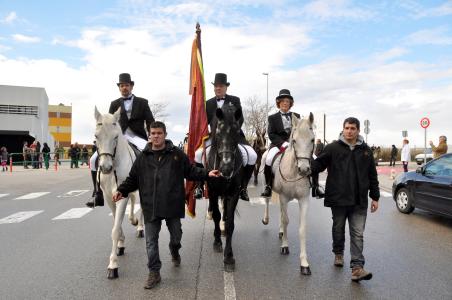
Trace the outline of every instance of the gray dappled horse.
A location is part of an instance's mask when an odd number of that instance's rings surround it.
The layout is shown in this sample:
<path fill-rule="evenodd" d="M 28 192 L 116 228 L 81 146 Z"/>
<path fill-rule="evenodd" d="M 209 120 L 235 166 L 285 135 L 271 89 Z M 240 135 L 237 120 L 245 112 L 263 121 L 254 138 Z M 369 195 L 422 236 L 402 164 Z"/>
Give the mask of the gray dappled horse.
<path fill-rule="evenodd" d="M 235 269 L 235 261 L 233 254 L 231 242 L 234 229 L 234 222 L 235 210 L 238 202 L 241 183 L 242 169 L 242 157 L 238 146 L 240 138 L 240 129 L 239 120 L 242 115 L 242 111 L 231 104 L 225 105 L 216 111 L 217 123 L 213 130 L 214 134 L 211 146 L 207 155 L 207 160 L 206 167 L 209 171 L 215 169 L 219 170 L 221 174 L 220 178 L 211 178 L 207 181 L 208 187 L 209 203 L 215 227 L 213 248 L 215 252 L 223 252 L 222 246 L 220 225 L 221 215 L 218 202 L 220 196 L 223 201 L 223 220 L 225 223 L 225 234 L 226 244 L 224 250 L 224 267 L 225 271 L 230 272 Z"/>
<path fill-rule="evenodd" d="M 299 120 L 296 116 L 292 115 L 292 130 L 289 142 L 289 146 L 282 155 L 277 157 L 272 167 L 274 178 L 272 189 L 273 192 L 279 194 L 280 212 L 280 227 L 279 236 L 281 240 L 280 252 L 283 256 L 289 254 L 289 250 L 287 228 L 289 221 L 287 210 L 289 202 L 293 199 L 297 199 L 299 207 L 299 230 L 298 230 L 300 242 L 300 270 L 303 275 L 311 275 L 311 271 L 308 262 L 306 250 L 306 218 L 310 196 L 311 181 L 309 175 L 311 174 L 310 163 L 314 148 L 315 137 L 313 129 L 314 125 L 314 117 L 311 112 L 309 117 Z M 269 198 L 265 198 L 266 203 L 264 217 L 262 221 L 266 226 L 269 221 Z M 265 163 L 265 156 L 263 160 Z"/>
<path fill-rule="evenodd" d="M 122 228 L 122 223 L 126 210 L 128 200 L 130 197 L 131 203 L 129 213 L 129 221 L 135 226 L 137 226 L 137 237 L 143 238 L 143 217 L 141 208 L 136 212 L 137 218 L 134 214 L 134 205 L 139 199 L 138 191 L 129 194 L 128 198 L 124 198 L 116 203 L 112 201 L 112 196 L 118 187 L 127 177 L 136 158 L 135 154 L 125 138 L 119 125 L 120 108 L 113 114 L 100 114 L 96 106 L 95 110 L 96 128 L 95 134 L 96 142 L 98 148 L 99 162 L 98 179 L 106 201 L 111 209 L 114 221 L 111 234 L 112 242 L 112 247 L 110 256 L 110 260 L 107 271 L 107 278 L 112 279 L 118 277 L 118 256 L 124 255 L 124 243 L 125 237 Z"/>

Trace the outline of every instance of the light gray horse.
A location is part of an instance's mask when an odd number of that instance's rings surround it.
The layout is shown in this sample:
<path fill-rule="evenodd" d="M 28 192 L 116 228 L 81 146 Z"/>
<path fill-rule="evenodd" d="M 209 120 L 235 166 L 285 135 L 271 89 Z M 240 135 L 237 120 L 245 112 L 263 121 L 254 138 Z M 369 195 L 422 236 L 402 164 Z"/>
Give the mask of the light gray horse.
<path fill-rule="evenodd" d="M 135 218 L 135 204 L 139 199 L 138 192 L 130 193 L 128 198 L 125 198 L 115 203 L 112 200 L 112 196 L 118 187 L 127 177 L 136 158 L 135 153 L 124 137 L 118 122 L 120 115 L 120 108 L 113 114 L 100 114 L 95 106 L 96 131 L 95 135 L 99 156 L 99 162 L 98 179 L 106 201 L 111 209 L 114 221 L 111 235 L 112 241 L 112 247 L 107 275 L 109 279 L 118 278 L 118 257 L 124 254 L 124 245 L 125 237 L 122 228 L 122 223 L 129 198 L 131 201 L 129 213 L 129 221 L 135 226 L 137 226 L 137 237 L 143 238 L 143 217 L 141 208 L 137 210 Z"/>
<path fill-rule="evenodd" d="M 308 118 L 300 120 L 292 114 L 292 130 L 289 142 L 289 146 L 282 155 L 277 158 L 274 163 L 272 169 L 275 175 L 272 188 L 273 193 L 279 194 L 280 212 L 280 227 L 279 236 L 281 240 L 281 246 L 280 251 L 283 256 L 289 254 L 287 228 L 289 221 L 287 210 L 289 202 L 293 199 L 297 199 L 299 207 L 299 227 L 300 249 L 300 267 L 302 275 L 311 275 L 311 271 L 308 262 L 306 250 L 306 217 L 310 196 L 310 191 L 311 185 L 309 176 L 311 172 L 310 167 L 310 160 L 313 153 L 315 137 L 313 129 L 314 123 L 314 118 L 311 112 Z M 267 225 L 269 221 L 269 204 L 270 198 L 265 198 L 266 203 L 264 215 L 262 222 Z M 265 162 L 265 156 L 262 161 Z"/>

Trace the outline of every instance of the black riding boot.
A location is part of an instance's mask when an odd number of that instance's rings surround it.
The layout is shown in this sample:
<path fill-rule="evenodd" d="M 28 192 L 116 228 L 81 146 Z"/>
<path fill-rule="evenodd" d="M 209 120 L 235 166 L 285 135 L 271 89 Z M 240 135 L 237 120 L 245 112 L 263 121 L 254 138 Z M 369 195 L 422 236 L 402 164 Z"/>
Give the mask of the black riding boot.
<path fill-rule="evenodd" d="M 312 197 L 315 197 L 319 199 L 324 198 L 325 195 L 323 190 L 320 186 L 318 181 L 319 179 L 319 175 L 318 173 L 314 173 L 311 175 L 312 181 L 312 186 L 311 190 L 312 194 Z"/>
<path fill-rule="evenodd" d="M 263 197 L 270 197 L 272 192 L 272 187 L 271 189 L 272 181 L 273 177 L 272 170 L 271 166 L 265 165 L 264 170 L 264 174 L 266 185 L 264 191 L 261 195 Z"/>
<path fill-rule="evenodd" d="M 198 181 L 195 183 L 195 187 L 194 194 L 195 199 L 200 199 L 203 197 L 204 191 L 203 186 L 204 188 L 204 181 Z M 196 163 L 195 165 L 200 168 L 204 168 L 203 164 L 199 163 Z"/>
<path fill-rule="evenodd" d="M 245 201 L 249 201 L 250 200 L 247 192 L 247 186 L 250 179 L 254 171 L 255 165 L 245 165 L 247 166 L 243 167 L 241 182 L 240 198 Z"/>

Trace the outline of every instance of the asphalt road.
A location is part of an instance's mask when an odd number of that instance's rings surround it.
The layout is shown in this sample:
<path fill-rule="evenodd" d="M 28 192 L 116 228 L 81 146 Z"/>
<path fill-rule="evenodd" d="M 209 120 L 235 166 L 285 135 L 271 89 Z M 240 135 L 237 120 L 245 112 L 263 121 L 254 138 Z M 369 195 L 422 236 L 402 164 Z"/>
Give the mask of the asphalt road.
<path fill-rule="evenodd" d="M 160 248 L 162 263 L 162 283 L 153 290 L 143 290 L 147 272 L 144 240 L 135 238 L 135 228 L 126 222 L 123 227 L 126 237 L 126 254 L 119 259 L 119 278 L 111 281 L 105 277 L 111 243 L 110 236 L 112 220 L 107 206 L 86 211 L 80 218 L 66 219 L 52 219 L 73 208 L 83 208 L 91 193 L 91 181 L 88 169 L 63 169 L 58 171 L 32 170 L 0 174 L 0 299 L 147 299 L 154 296 L 163 299 L 400 299 L 452 299 L 452 220 L 418 210 L 409 216 L 396 211 L 394 201 L 387 195 L 381 199 L 379 212 L 368 215 L 365 236 L 366 268 L 375 273 L 372 280 L 358 284 L 350 281 L 350 268 L 334 268 L 331 247 L 331 213 L 320 200 L 311 199 L 308 215 L 308 230 L 307 247 L 312 276 L 302 276 L 299 271 L 298 216 L 298 205 L 293 202 L 289 204 L 289 234 L 290 256 L 279 255 L 278 225 L 279 207 L 273 204 L 270 209 L 270 225 L 264 226 L 261 222 L 263 208 L 262 204 L 239 201 L 233 246 L 236 261 L 236 271 L 230 275 L 223 272 L 222 255 L 213 252 L 213 222 L 205 219 L 207 204 L 204 200 L 197 201 L 197 215 L 195 219 L 187 218 L 183 221 L 182 264 L 178 269 L 172 266 L 168 249 L 168 233 L 166 227 L 162 226 Z M 7 223 L 20 220 L 6 217 L 25 211 L 32 211 L 36 214 L 18 223 Z M 39 192 L 46 193 L 29 199 L 14 199 L 21 196 Z M 250 187 L 251 194 L 256 197 L 262 188 Z M 348 251 L 344 259 L 350 260 Z M 349 245 L 347 236 L 346 249 Z"/>

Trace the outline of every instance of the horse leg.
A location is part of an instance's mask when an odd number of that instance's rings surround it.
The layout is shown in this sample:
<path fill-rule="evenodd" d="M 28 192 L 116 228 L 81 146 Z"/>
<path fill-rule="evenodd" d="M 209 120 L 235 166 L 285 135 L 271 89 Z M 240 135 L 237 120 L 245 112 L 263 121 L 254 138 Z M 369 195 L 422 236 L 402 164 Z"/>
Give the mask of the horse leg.
<path fill-rule="evenodd" d="M 311 275 L 311 272 L 307 258 L 306 243 L 306 218 L 308 207 L 308 197 L 306 197 L 298 200 L 299 206 L 299 228 L 300 250 L 300 270 L 303 275 Z"/>
<path fill-rule="evenodd" d="M 129 197 L 130 201 L 130 208 L 129 212 L 128 217 L 129 222 L 134 226 L 136 226 L 138 225 L 138 221 L 136 217 L 135 216 L 135 193 L 130 193 Z"/>
<path fill-rule="evenodd" d="M 122 223 L 127 203 L 125 199 L 119 202 L 118 202 L 116 207 L 113 212 L 114 219 L 114 223 L 111 235 L 112 241 L 112 248 L 110 258 L 110 262 L 108 266 L 108 270 L 107 275 L 109 279 L 113 279 L 118 277 L 118 260 L 117 249 L 119 245 L 119 241 L 122 233 L 121 224 Z"/>
<path fill-rule="evenodd" d="M 130 210 L 129 215 L 129 221 L 130 221 L 132 225 L 137 226 L 136 233 L 136 237 L 139 238 L 143 238 L 144 236 L 144 227 L 143 216 L 141 207 L 135 212 L 135 204 L 139 202 L 139 198 L 138 194 L 135 192 L 129 195 L 131 202 Z"/>
<path fill-rule="evenodd" d="M 281 245 L 280 254 L 285 255 L 289 254 L 289 250 L 287 234 L 287 227 L 289 223 L 287 208 L 289 200 L 285 195 L 281 194 L 280 195 L 280 222 L 281 220 L 280 229 Z M 282 230 L 282 237 L 281 234 L 281 228 Z"/>
<path fill-rule="evenodd" d="M 253 174 L 254 176 L 254 185 L 257 186 L 258 184 L 258 177 L 260 166 L 260 159 L 259 156 L 256 162 L 255 167 Z"/>
<path fill-rule="evenodd" d="M 213 248 L 215 252 L 221 252 L 223 251 L 221 238 L 221 231 L 220 226 L 221 214 L 219 210 L 218 203 L 218 196 L 214 195 L 209 195 L 209 201 L 210 207 L 212 210 L 212 216 L 214 223 L 215 228 L 214 229 L 214 239 Z"/>
<path fill-rule="evenodd" d="M 264 212 L 264 216 L 262 220 L 262 222 L 264 225 L 268 225 L 269 223 L 269 206 L 270 198 L 266 197 L 264 199 L 265 203 Z"/>
<path fill-rule="evenodd" d="M 219 211 L 220 211 L 220 215 L 223 216 L 220 220 L 220 222 L 219 224 L 221 232 L 221 236 L 225 236 L 225 223 L 224 216 L 225 218 L 224 207 L 224 198 L 220 198 L 218 201 Z"/>
<path fill-rule="evenodd" d="M 233 256 L 232 245 L 232 238 L 235 225 L 234 224 L 235 211 L 238 201 L 238 195 L 235 197 L 226 197 L 223 202 L 224 206 L 224 211 L 226 218 L 225 223 L 226 243 L 224 253 L 224 268 L 226 272 L 233 272 L 235 268 L 235 260 Z"/>

